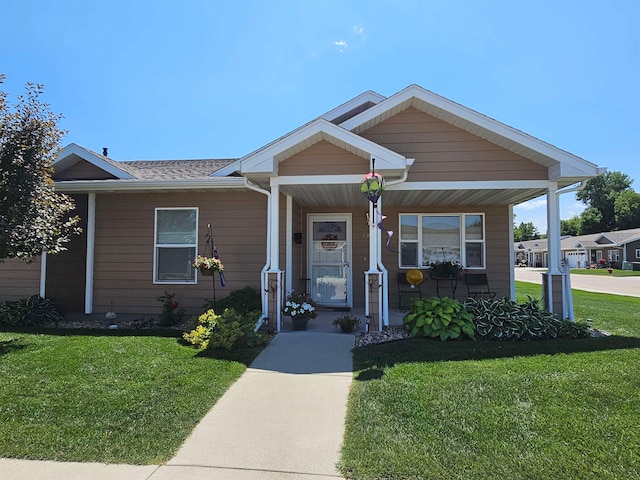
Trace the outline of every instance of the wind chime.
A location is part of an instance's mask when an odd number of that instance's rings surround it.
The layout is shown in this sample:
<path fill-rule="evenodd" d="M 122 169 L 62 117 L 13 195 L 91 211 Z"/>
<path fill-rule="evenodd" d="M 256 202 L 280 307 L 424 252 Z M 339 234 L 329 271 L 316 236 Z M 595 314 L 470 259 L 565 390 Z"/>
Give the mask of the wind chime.
<path fill-rule="evenodd" d="M 206 241 L 205 250 L 205 255 L 209 256 L 217 260 L 220 260 L 217 249 L 213 240 L 211 224 L 207 224 L 207 229 Z M 213 302 L 214 311 L 216 311 L 216 291 L 215 270 L 211 276 L 212 280 Z M 226 284 L 223 270 L 217 270 L 220 278 L 220 283 L 223 288 Z"/>

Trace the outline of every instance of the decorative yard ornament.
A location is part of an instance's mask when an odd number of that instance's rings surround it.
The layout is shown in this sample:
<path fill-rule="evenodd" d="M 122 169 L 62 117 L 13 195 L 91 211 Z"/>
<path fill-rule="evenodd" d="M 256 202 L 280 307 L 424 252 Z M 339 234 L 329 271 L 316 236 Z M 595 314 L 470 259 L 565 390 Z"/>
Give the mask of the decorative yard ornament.
<path fill-rule="evenodd" d="M 375 159 L 372 159 L 372 171 L 363 178 L 360 184 L 361 191 L 366 198 L 372 203 L 373 203 L 374 209 L 377 208 L 377 202 L 381 195 L 385 187 L 385 181 L 383 177 L 375 172 Z"/>

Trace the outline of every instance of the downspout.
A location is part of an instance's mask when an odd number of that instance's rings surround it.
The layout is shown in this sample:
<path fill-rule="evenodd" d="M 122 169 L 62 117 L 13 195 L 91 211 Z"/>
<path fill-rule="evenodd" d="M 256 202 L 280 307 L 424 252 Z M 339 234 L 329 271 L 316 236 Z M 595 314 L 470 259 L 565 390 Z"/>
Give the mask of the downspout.
<path fill-rule="evenodd" d="M 267 239 L 266 246 L 266 262 L 261 271 L 260 279 L 261 285 L 261 291 L 260 293 L 262 305 L 262 313 L 254 329 L 255 332 L 263 325 L 264 321 L 268 316 L 268 292 L 266 278 L 267 272 L 271 266 L 271 250 L 270 246 L 271 238 L 271 224 L 270 220 L 271 216 L 271 192 L 263 189 L 253 184 L 244 176 L 244 183 L 247 188 L 256 192 L 266 195 L 267 199 L 267 230 L 266 235 Z"/>
<path fill-rule="evenodd" d="M 376 228 L 376 233 L 378 237 L 377 259 L 377 265 L 379 269 L 383 274 L 383 286 L 382 284 L 383 292 L 382 291 L 383 298 L 383 322 L 384 326 L 389 326 L 389 292 L 388 271 L 382 261 L 381 234 L 381 229 Z M 386 186 L 391 186 L 403 183 L 405 182 L 408 176 L 408 168 L 405 168 L 401 177 L 393 181 L 386 182 Z M 408 163 L 412 159 L 407 159 Z"/>

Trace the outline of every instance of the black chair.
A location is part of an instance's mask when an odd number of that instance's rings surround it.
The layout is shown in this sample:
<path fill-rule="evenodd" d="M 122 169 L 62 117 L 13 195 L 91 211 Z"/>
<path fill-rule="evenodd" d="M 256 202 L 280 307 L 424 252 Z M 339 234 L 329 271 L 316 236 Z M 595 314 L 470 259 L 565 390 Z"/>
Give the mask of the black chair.
<path fill-rule="evenodd" d="M 402 305 L 402 299 L 403 295 L 417 295 L 422 299 L 422 283 L 416 285 L 412 285 L 408 282 L 406 277 L 408 272 L 403 271 L 398 273 L 397 279 L 398 287 L 398 306 L 399 310 L 403 310 Z"/>
<path fill-rule="evenodd" d="M 472 298 L 485 298 L 492 299 L 496 297 L 496 292 L 491 291 L 486 273 L 467 273 L 465 276 L 465 282 L 467 286 L 468 296 Z"/>

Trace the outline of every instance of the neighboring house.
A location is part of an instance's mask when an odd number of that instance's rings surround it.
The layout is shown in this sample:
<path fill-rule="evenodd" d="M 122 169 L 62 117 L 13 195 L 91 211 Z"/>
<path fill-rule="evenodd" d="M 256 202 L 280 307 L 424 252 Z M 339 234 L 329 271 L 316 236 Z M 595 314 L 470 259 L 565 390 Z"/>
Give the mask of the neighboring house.
<path fill-rule="evenodd" d="M 603 258 L 608 265 L 610 263 L 617 268 L 621 268 L 625 262 L 632 263 L 640 263 L 640 228 L 625 230 L 590 234 L 584 235 L 563 237 L 561 241 L 562 259 L 571 268 L 586 268 L 592 265 L 598 265 Z M 548 267 L 548 251 L 546 239 L 517 242 L 514 246 L 515 261 L 518 265 L 522 259 L 527 260 L 527 265 L 533 267 Z"/>
<path fill-rule="evenodd" d="M 512 206 L 547 193 L 551 247 L 547 302 L 553 311 L 563 315 L 564 289 L 560 270 L 558 190 L 603 173 L 596 165 L 413 84 L 388 98 L 368 91 L 241 159 L 119 162 L 71 143 L 60 152 L 54 165 L 56 188 L 75 197 L 85 232 L 70 243 L 69 251 L 24 266 L 12 260 L 0 265 L 0 290 L 3 300 L 40 292 L 60 302 L 67 311 L 102 314 L 113 308 L 116 312 L 142 315 L 157 314 L 161 306 L 155 299 L 165 291 L 175 292 L 179 304 L 194 314 L 212 294 L 211 277 L 201 277 L 190 265 L 196 253 L 204 250 L 208 223 L 225 269 L 227 285 L 218 295 L 249 285 L 263 292 L 263 314 L 279 327 L 283 297 L 292 290 L 304 290 L 326 308 L 362 308 L 375 322 L 372 328 L 380 328 L 388 322 L 390 308 L 397 300 L 397 272 L 411 268 L 427 268 L 430 262 L 443 258 L 460 261 L 466 270 L 486 272 L 498 295 L 514 297 Z M 375 168 L 388 182 L 376 211 L 360 192 L 360 180 L 370 171 L 375 158 Z M 383 227 L 394 235 L 377 227 L 384 213 Z"/>

